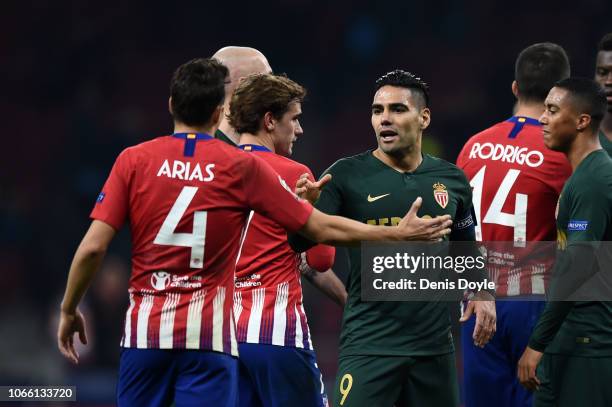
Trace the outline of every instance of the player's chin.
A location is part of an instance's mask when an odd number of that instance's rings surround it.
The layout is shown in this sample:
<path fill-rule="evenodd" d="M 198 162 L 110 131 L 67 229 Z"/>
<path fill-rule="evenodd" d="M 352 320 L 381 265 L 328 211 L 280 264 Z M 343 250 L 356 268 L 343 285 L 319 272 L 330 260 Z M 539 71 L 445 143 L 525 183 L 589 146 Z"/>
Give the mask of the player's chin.
<path fill-rule="evenodd" d="M 544 137 L 544 144 L 547 149 L 554 151 L 562 151 L 559 144 L 557 143 L 555 143 L 554 138 L 553 140 L 550 136 L 548 137 Z"/>

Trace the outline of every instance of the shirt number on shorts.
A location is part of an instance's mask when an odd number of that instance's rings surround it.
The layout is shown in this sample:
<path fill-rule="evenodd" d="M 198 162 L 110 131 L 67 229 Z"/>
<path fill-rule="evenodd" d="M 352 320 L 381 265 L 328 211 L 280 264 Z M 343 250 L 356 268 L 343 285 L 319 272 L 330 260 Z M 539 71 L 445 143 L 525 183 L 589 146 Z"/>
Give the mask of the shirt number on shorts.
<path fill-rule="evenodd" d="M 344 403 L 352 387 L 353 383 L 353 378 L 351 374 L 347 373 L 342 378 L 340 382 L 340 387 L 339 389 L 342 396 L 340 403 L 341 407 Z"/>
<path fill-rule="evenodd" d="M 175 233 L 176 228 L 183 217 L 189 205 L 193 199 L 199 187 L 188 186 L 184 186 L 165 219 L 153 243 L 160 245 L 187 247 L 191 248 L 190 265 L 191 268 L 202 268 L 204 263 L 205 239 L 207 219 L 207 211 L 195 211 L 193 214 L 193 226 L 192 233 Z"/>

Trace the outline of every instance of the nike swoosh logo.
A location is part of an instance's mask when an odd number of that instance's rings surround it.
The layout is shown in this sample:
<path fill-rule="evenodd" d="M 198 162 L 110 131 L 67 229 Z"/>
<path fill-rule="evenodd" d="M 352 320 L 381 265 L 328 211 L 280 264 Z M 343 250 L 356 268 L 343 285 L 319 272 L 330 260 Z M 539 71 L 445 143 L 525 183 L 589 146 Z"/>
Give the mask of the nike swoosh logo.
<path fill-rule="evenodd" d="M 385 197 L 389 195 L 390 195 L 390 193 L 386 193 L 388 194 L 385 194 L 373 197 L 370 195 L 369 194 L 367 198 L 368 202 L 373 202 L 380 199 Z"/>

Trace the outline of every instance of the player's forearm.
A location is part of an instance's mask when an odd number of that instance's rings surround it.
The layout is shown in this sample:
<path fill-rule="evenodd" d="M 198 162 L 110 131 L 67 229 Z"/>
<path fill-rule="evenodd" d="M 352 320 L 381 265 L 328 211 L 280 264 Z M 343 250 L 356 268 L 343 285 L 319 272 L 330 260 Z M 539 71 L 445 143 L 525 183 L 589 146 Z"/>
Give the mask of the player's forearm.
<path fill-rule="evenodd" d="M 61 310 L 65 312 L 72 313 L 75 311 L 101 264 L 106 252 L 106 248 L 92 246 L 82 242 L 76 252 L 70 268 L 65 293 L 61 305 Z"/>
<path fill-rule="evenodd" d="M 322 273 L 312 269 L 310 269 L 303 273 L 303 276 L 312 284 L 329 298 L 344 308 L 347 298 L 347 294 L 345 286 L 331 269 L 330 269 Z"/>
<path fill-rule="evenodd" d="M 549 301 L 534 330 L 528 345 L 533 349 L 542 352 L 552 341 L 574 305 L 574 301 L 566 301 L 580 288 L 594 277 L 597 267 L 593 267 L 596 257 L 594 246 L 588 242 L 574 242 L 563 251 L 558 254 L 552 275 L 553 279 L 548 294 Z"/>
<path fill-rule="evenodd" d="M 573 302 L 565 301 L 556 301 L 552 302 L 548 302 L 544 311 L 540 317 L 536 326 L 529 340 L 529 347 L 540 352 L 544 352 L 547 346 L 551 343 L 574 304 Z"/>
<path fill-rule="evenodd" d="M 319 243 L 323 243 L 333 245 L 356 246 L 362 241 L 382 241 L 386 240 L 391 241 L 399 240 L 400 238 L 397 228 L 389 227 L 383 227 L 364 224 L 344 217 L 327 215 L 315 209 L 300 232 L 304 236 Z"/>
<path fill-rule="evenodd" d="M 108 247 L 116 232 L 114 228 L 108 224 L 102 221 L 94 220 L 91 224 L 78 248 L 73 259 L 70 269 L 65 294 L 61 306 L 62 311 L 72 313 L 75 311 L 79 303 L 90 284 L 103 259 Z"/>

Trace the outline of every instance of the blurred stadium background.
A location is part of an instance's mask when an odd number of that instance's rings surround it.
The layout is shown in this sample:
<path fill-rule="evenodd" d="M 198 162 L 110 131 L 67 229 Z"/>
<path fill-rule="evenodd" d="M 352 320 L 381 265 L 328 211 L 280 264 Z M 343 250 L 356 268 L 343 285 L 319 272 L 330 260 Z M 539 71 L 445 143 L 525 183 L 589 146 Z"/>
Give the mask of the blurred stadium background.
<path fill-rule="evenodd" d="M 129 267 L 129 234 L 125 229 L 116 240 L 85 302 L 90 344 L 81 350 L 82 363 L 76 368 L 61 357 L 55 345 L 56 317 L 71 257 L 89 222 L 88 215 L 117 154 L 125 147 L 172 131 L 167 109 L 168 83 L 174 68 L 191 58 L 210 55 L 223 45 L 255 46 L 267 56 L 275 72 L 284 72 L 309 89 L 302 122 L 306 134 L 298 141 L 294 158 L 309 165 L 317 175 L 338 158 L 372 148 L 375 142 L 369 121 L 374 78 L 397 67 L 412 71 L 431 84 L 432 125 L 425 136 L 425 150 L 453 162 L 463 143 L 472 134 L 510 116 L 514 100 L 510 90 L 514 59 L 522 48 L 535 42 L 550 41 L 561 44 L 570 56 L 573 74 L 592 77 L 597 40 L 612 29 L 612 3 L 608 0 L 585 0 L 579 3 L 518 1 L 498 3 L 489 1 L 369 2 L 291 0 L 266 2 L 136 2 L 29 1 L 4 4 L 0 34 L 4 150 L 0 162 L 0 348 L 0 385 L 76 385 L 80 405 L 112 405 Z M 334 381 L 341 310 L 304 282 L 306 306 L 318 356 L 328 389 Z M 335 269 L 343 278 L 346 274 L 346 256 L 339 250 Z"/>

